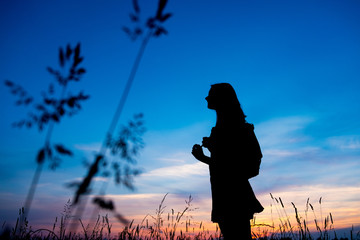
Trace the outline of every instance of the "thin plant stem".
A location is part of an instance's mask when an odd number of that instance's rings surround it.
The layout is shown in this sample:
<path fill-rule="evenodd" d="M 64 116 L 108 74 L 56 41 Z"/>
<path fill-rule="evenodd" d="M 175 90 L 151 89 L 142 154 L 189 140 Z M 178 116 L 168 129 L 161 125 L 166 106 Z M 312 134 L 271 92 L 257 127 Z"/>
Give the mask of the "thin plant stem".
<path fill-rule="evenodd" d="M 99 152 L 99 155 L 105 156 L 107 149 L 107 137 L 112 135 L 115 130 L 126 102 L 128 96 L 135 78 L 138 69 L 147 45 L 153 33 L 150 29 L 148 33 L 144 38 L 140 47 L 137 55 L 134 62 L 124 89 L 120 99 L 108 130 Z M 77 219 L 81 218 L 88 202 L 86 198 L 83 204 L 79 204 L 83 206 L 77 206 L 75 215 Z M 101 187 L 99 195 L 101 196 L 105 195 L 108 184 L 108 182 L 104 182 L 102 187 Z M 95 208 L 91 216 L 97 216 L 97 211 Z M 77 228 L 77 223 L 72 226 L 74 227 L 73 232 L 76 232 Z"/>
<path fill-rule="evenodd" d="M 114 115 L 107 134 L 112 135 L 116 127 L 122 112 L 128 96 L 137 72 L 140 62 L 145 51 L 147 45 L 150 39 L 153 34 L 151 30 L 150 30 L 143 40 L 139 50 L 136 58 L 134 62 L 129 76 L 125 87 L 120 100 L 117 107 L 116 111 Z M 106 138 L 102 146 L 106 146 Z"/>
<path fill-rule="evenodd" d="M 32 202 L 36 191 L 36 188 L 38 184 L 41 174 L 43 166 L 43 163 L 38 163 L 29 189 L 25 202 L 24 207 L 25 212 L 24 217 L 24 219 L 21 219 L 21 227 L 24 221 L 27 217 L 30 211 Z"/>
<path fill-rule="evenodd" d="M 30 210 L 31 206 L 35 193 L 41 174 L 43 168 L 44 162 L 42 162 L 37 164 L 37 167 L 35 171 L 27 197 L 24 205 L 25 209 L 25 216 L 26 218 Z M 48 130 L 44 146 L 46 150 L 49 146 L 52 133 L 54 126 L 54 122 L 51 122 Z M 47 151 L 45 151 L 45 156 L 47 155 Z"/>
<path fill-rule="evenodd" d="M 121 113 L 123 109 L 128 95 L 137 72 L 140 62 L 145 51 L 147 45 L 152 35 L 152 31 L 149 31 L 149 32 L 143 40 L 136 58 L 135 60 L 131 71 L 125 88 L 119 103 L 111 125 L 108 132 L 109 135 L 112 135 L 116 127 L 117 123 L 119 120 Z M 109 182 L 105 181 L 102 186 L 100 190 L 99 195 L 102 196 L 106 194 L 106 190 L 108 186 Z"/>
<path fill-rule="evenodd" d="M 48 150 L 50 146 L 50 142 L 54 128 L 56 122 L 52 121 L 51 120 L 45 139 L 44 147 L 45 151 L 44 152 L 45 156 L 43 161 L 38 163 L 37 162 L 37 167 L 34 174 L 28 193 L 25 201 L 24 208 L 25 209 L 24 220 L 28 217 L 35 194 L 37 186 L 39 182 L 41 175 L 44 163 L 48 157 L 48 153 L 47 148 Z M 62 89 L 61 95 L 60 98 L 61 99 L 65 96 L 67 85 L 68 84 L 65 84 Z M 21 225 L 23 222 L 22 220 Z"/>

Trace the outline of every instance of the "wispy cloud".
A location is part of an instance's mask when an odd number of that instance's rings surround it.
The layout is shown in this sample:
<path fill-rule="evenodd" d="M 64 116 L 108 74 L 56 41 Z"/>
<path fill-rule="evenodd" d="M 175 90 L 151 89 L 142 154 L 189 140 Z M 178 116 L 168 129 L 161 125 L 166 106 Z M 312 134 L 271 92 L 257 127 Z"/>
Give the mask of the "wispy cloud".
<path fill-rule="evenodd" d="M 271 200 L 269 193 L 279 196 L 287 203 L 289 213 L 293 210 L 290 202 L 295 202 L 297 206 L 304 206 L 308 197 L 314 201 L 322 196 L 327 205 L 323 205 L 324 211 L 331 211 L 341 227 L 346 225 L 346 214 L 352 214 L 360 210 L 356 203 L 358 196 L 360 179 L 358 174 L 360 170 L 359 157 L 359 135 L 346 135 L 328 136 L 321 139 L 315 137 L 307 129 L 318 121 L 315 117 L 307 116 L 290 116 L 269 120 L 255 125 L 255 131 L 261 145 L 264 157 L 262 161 L 260 175 L 251 180 L 254 190 L 262 203 L 266 208 L 265 212 L 257 216 L 257 220 L 271 219 L 269 208 Z M 137 189 L 135 193 L 112 194 L 105 196 L 114 200 L 120 212 L 130 217 L 141 221 L 144 216 L 156 208 L 165 194 L 169 192 L 172 197 L 166 202 L 169 208 L 181 209 L 188 194 L 193 194 L 200 209 L 197 214 L 200 220 L 206 221 L 210 219 L 211 203 L 211 198 L 208 166 L 194 159 L 191 153 L 191 146 L 209 133 L 209 124 L 205 123 L 178 130 L 171 131 L 151 132 L 146 136 L 146 147 L 138 160 L 138 165 L 144 169 L 143 174 L 135 179 L 135 185 Z M 92 154 L 99 149 L 100 143 L 76 144 L 77 149 L 85 152 L 85 155 Z M 355 225 L 358 221 L 356 217 L 350 217 Z M 104 178 L 99 177 L 96 182 L 103 182 Z M 111 187 L 108 192 L 119 192 Z M 62 204 L 67 200 L 62 199 Z M 58 200 L 55 204 L 60 204 Z"/>
<path fill-rule="evenodd" d="M 356 184 L 358 178 L 355 173 L 360 170 L 360 167 L 356 160 L 358 153 L 354 154 L 353 151 L 357 145 L 357 136 L 339 136 L 320 139 L 314 137 L 307 129 L 313 124 L 318 124 L 316 118 L 311 116 L 289 116 L 273 119 L 257 124 L 255 130 L 263 151 L 263 157 L 260 175 L 252 180 L 255 189 L 260 193 L 268 193 L 275 190 L 280 191 L 288 186 L 299 185 L 309 186 L 330 183 L 335 186 Z M 209 178 L 207 165 L 197 162 L 193 158 L 188 150 L 168 149 L 162 145 L 162 141 L 157 141 L 158 145 L 152 145 L 152 149 L 157 149 L 162 153 L 153 158 L 154 166 L 150 165 L 139 180 L 142 186 L 139 190 L 146 189 L 147 183 L 149 188 L 155 190 L 154 186 L 159 185 L 160 189 L 177 190 L 185 189 L 192 192 L 204 193 L 203 189 L 209 189 Z M 194 128 L 182 129 L 181 136 L 191 136 Z M 177 137 L 177 132 L 164 134 L 164 138 L 173 139 Z M 188 142 L 194 137 L 189 137 Z"/>
<path fill-rule="evenodd" d="M 286 116 L 288 117 L 277 118 L 271 119 L 267 121 L 260 123 L 254 127 L 257 134 L 260 143 L 263 148 L 287 148 L 297 143 L 300 143 L 309 140 L 309 136 L 305 135 L 304 130 L 309 124 L 315 121 L 314 117 L 308 116 Z"/>
<path fill-rule="evenodd" d="M 358 135 L 349 135 L 347 136 L 337 136 L 331 137 L 327 139 L 327 143 L 331 149 L 332 148 L 346 150 L 360 150 L 360 136 Z"/>
<path fill-rule="evenodd" d="M 173 166 L 155 169 L 143 174 L 142 176 L 145 177 L 157 177 L 161 178 L 176 177 L 186 178 L 195 176 L 199 175 L 200 176 L 208 176 L 209 173 L 208 168 L 205 164 L 201 163 L 194 163 L 192 164 L 188 164 Z"/>
<path fill-rule="evenodd" d="M 79 144 L 75 144 L 74 147 L 79 150 L 89 152 L 95 152 L 99 151 L 99 150 L 101 147 L 101 143 L 99 142 L 100 143 L 95 143 Z"/>
<path fill-rule="evenodd" d="M 261 145 L 264 156 L 262 162 L 260 175 L 252 180 L 254 186 L 260 193 L 264 193 L 285 188 L 290 185 L 299 184 L 310 186 L 327 182 L 337 185 L 342 184 L 355 184 L 358 179 L 355 174 L 360 168 L 356 160 L 359 155 L 358 150 L 360 143 L 360 139 L 358 135 L 345 136 L 329 136 L 322 139 L 317 138 L 307 129 L 314 124 L 319 124 L 317 118 L 310 115 L 299 115 L 274 118 L 260 123 L 255 126 L 255 131 Z M 208 166 L 195 160 L 190 153 L 192 144 L 210 132 L 208 122 L 173 131 L 149 132 L 146 136 L 146 147 L 138 162 L 144 170 L 142 175 L 136 180 L 139 192 L 151 192 L 159 194 L 169 191 L 190 191 L 194 193 L 199 192 L 209 188 Z M 91 144 L 87 145 L 77 145 L 78 149 L 89 151 L 98 149 L 99 144 Z"/>

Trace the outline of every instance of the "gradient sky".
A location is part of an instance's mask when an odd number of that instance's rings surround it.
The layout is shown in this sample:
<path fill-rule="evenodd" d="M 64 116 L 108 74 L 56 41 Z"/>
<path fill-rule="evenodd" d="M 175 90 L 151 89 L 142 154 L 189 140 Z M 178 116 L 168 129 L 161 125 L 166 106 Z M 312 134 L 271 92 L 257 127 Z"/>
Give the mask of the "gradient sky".
<path fill-rule="evenodd" d="M 270 192 L 283 200 L 289 208 L 292 201 L 299 206 L 305 206 L 308 196 L 314 204 L 322 197 L 324 215 L 332 211 L 336 227 L 347 227 L 360 224 L 360 105 L 360 3 L 356 1 L 260 1 L 170 0 L 166 10 L 175 14 L 165 25 L 170 34 L 150 41 L 143 58 L 121 119 L 124 124 L 135 113 L 143 112 L 146 120 L 145 148 L 138 160 L 138 166 L 143 169 L 143 175 L 136 179 L 136 192 L 110 186 L 108 191 L 124 214 L 134 218 L 152 213 L 166 193 L 170 193 L 168 206 L 173 209 L 191 194 L 194 198 L 194 206 L 200 208 L 192 214 L 202 220 L 209 221 L 211 207 L 208 168 L 191 157 L 191 145 L 201 142 L 203 136 L 208 136 L 216 120 L 214 112 L 207 109 L 205 99 L 211 84 L 227 81 L 234 86 L 249 122 L 253 123 L 264 155 L 260 175 L 251 181 L 255 191 L 266 210 L 256 218 L 270 222 Z M 87 71 L 80 83 L 73 85 L 74 91 L 82 89 L 91 96 L 80 113 L 56 126 L 52 142 L 65 144 L 75 151 L 75 157 L 65 160 L 56 172 L 46 169 L 41 178 L 30 219 L 35 223 L 44 224 L 60 215 L 67 200 L 72 197 L 72 192 L 64 187 L 65 183 L 83 177 L 87 170 L 81 165 L 85 158 L 91 160 L 94 152 L 98 150 L 109 125 L 139 46 L 139 42 L 131 42 L 121 29 L 125 25 L 131 25 L 127 15 L 132 11 L 131 1 L 1 1 L 0 6 L 0 81 L 8 79 L 22 85 L 34 96 L 40 96 L 41 91 L 53 80 L 46 70 L 47 66 L 57 67 L 58 47 L 80 42 L 85 59 L 83 65 Z M 22 206 L 35 168 L 35 157 L 46 136 L 35 129 L 11 129 L 11 123 L 27 115 L 26 109 L 13 106 L 14 98 L 5 87 L 1 85 L 0 152 L 0 221 L 13 222 L 17 216 L 17 209 Z M 139 0 L 143 19 L 156 10 L 157 1 Z"/>

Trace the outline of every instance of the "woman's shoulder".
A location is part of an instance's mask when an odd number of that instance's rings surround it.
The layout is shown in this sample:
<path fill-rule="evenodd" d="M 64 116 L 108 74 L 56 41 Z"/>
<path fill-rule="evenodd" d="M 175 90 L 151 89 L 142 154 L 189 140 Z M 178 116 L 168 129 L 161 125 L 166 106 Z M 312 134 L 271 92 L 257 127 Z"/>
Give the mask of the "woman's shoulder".
<path fill-rule="evenodd" d="M 216 135 L 221 134 L 219 135 L 226 134 L 230 134 L 234 135 L 248 133 L 254 132 L 254 128 L 255 128 L 253 124 L 245 122 L 246 123 L 236 124 L 232 124 L 226 125 L 216 126 L 212 128 L 211 133 L 212 135 Z"/>

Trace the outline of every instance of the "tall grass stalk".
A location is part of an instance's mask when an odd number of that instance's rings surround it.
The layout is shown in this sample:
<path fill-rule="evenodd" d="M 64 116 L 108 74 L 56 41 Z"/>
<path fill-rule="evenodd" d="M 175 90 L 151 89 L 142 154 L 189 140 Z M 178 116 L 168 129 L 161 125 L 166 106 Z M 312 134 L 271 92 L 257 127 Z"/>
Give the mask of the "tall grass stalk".
<path fill-rule="evenodd" d="M 296 227 L 291 224 L 291 218 L 286 214 L 285 207 L 281 199 L 278 200 L 270 194 L 276 209 L 278 213 L 280 225 L 277 231 L 275 231 L 271 234 L 272 238 L 279 238 L 281 239 L 286 238 L 299 240 L 316 239 L 323 240 L 327 240 L 332 239 L 330 235 L 334 235 L 333 239 L 337 239 L 337 234 L 335 230 L 333 216 L 330 212 L 323 220 L 322 218 L 323 214 L 322 205 L 322 196 L 318 202 L 319 204 L 320 219 L 318 219 L 314 206 L 310 202 L 309 198 L 307 199 L 305 207 L 305 218 L 301 216 L 301 215 L 296 206 L 292 201 L 291 204 L 294 210 L 295 219 Z M 309 219 L 308 213 L 310 208 L 313 215 L 313 223 L 307 219 Z M 310 229 L 311 224 L 314 226 L 314 230 L 312 232 Z M 284 213 L 278 210 L 280 207 L 284 209 Z M 285 214 L 286 221 L 283 220 Z M 318 237 L 313 236 L 318 234 Z M 272 224 L 274 227 L 274 222 Z"/>
<path fill-rule="evenodd" d="M 166 20 L 172 16 L 172 14 L 163 12 L 168 0 L 159 0 L 157 11 L 153 17 L 148 18 L 145 29 L 148 31 L 143 38 L 139 49 L 133 64 L 124 89 L 112 119 L 109 127 L 99 151 L 90 167 L 86 177 L 83 180 L 76 191 L 74 198 L 74 204 L 79 205 L 81 196 L 87 193 L 92 183 L 92 180 L 98 172 L 101 165 L 104 161 L 108 147 L 108 140 L 111 139 L 118 124 L 122 112 L 133 83 L 143 55 L 151 37 L 158 37 L 168 32 L 162 25 Z M 138 23 L 140 16 L 140 9 L 137 0 L 132 0 L 135 13 L 130 15 L 132 22 Z M 143 30 L 137 26 L 132 32 L 129 28 L 125 27 L 123 29 L 133 40 L 142 35 Z M 80 219 L 88 201 L 87 199 L 82 202 L 82 206 L 77 206 L 76 215 Z M 101 199 L 106 194 L 106 190 L 109 182 L 105 181 L 100 189 L 97 199 Z M 128 224 L 128 221 L 119 213 L 115 214 L 123 224 Z M 125 187 L 130 187 L 125 183 Z M 95 215 L 96 211 L 92 214 Z"/>
<path fill-rule="evenodd" d="M 112 119 L 108 130 L 100 148 L 97 155 L 96 155 L 93 163 L 91 168 L 98 169 L 102 159 L 98 156 L 105 156 L 108 150 L 107 143 L 108 137 L 113 135 L 120 118 L 122 112 L 133 83 L 141 60 L 151 36 L 151 32 L 150 31 L 144 39 L 141 45 L 136 58 L 134 62 L 128 78 L 127 82 L 120 99 Z M 76 203 L 80 201 L 80 195 L 86 192 L 85 188 L 86 189 L 90 188 L 90 182 L 84 180 L 78 189 L 74 198 L 74 202 Z M 82 206 L 78 206 L 75 216 L 81 218 L 88 202 L 87 198 Z M 103 196 L 106 194 L 106 190 L 108 185 L 108 181 L 105 181 L 98 195 L 99 196 Z M 94 177 L 97 172 L 89 171 L 87 177 L 90 181 Z M 95 211 L 92 215 L 93 216 L 97 214 Z M 76 231 L 76 227 L 74 230 Z"/>
<path fill-rule="evenodd" d="M 29 213 L 41 175 L 45 162 L 49 162 L 52 169 L 56 168 L 61 160 L 60 155 L 72 156 L 72 152 L 64 147 L 61 143 L 52 145 L 52 135 L 54 130 L 55 124 L 60 122 L 66 116 L 71 116 L 77 113 L 81 108 L 80 102 L 86 100 L 90 97 L 80 92 L 77 96 L 67 91 L 70 82 L 79 82 L 86 70 L 78 65 L 85 59 L 80 55 L 80 43 L 73 48 L 68 45 L 64 48 L 59 48 L 59 62 L 60 70 L 55 70 L 51 67 L 47 67 L 47 71 L 54 77 L 56 86 L 59 86 L 60 95 L 55 98 L 55 92 L 56 88 L 54 83 L 50 83 L 47 91 L 41 91 L 42 101 L 34 103 L 34 98 L 28 94 L 23 87 L 8 80 L 5 81 L 5 85 L 10 89 L 11 93 L 17 97 L 16 106 L 32 107 L 26 118 L 18 122 L 13 123 L 14 127 L 25 127 L 30 128 L 36 125 L 41 133 L 47 126 L 47 130 L 43 146 L 38 152 L 36 158 L 36 167 L 24 204 L 24 212 L 20 221 L 20 226 L 22 226 Z"/>
<path fill-rule="evenodd" d="M 29 214 L 34 197 L 40 178 L 42 171 L 44 163 L 44 161 L 37 161 L 37 166 L 33 176 L 31 184 L 24 204 L 25 212 L 24 217 L 26 218 Z M 46 135 L 43 149 L 50 149 L 50 144 L 51 138 L 54 128 L 55 123 L 56 122 L 52 121 L 49 123 L 49 127 Z M 66 83 L 63 87 L 60 99 L 64 98 L 67 86 L 67 84 Z M 49 158 L 49 151 L 45 150 L 47 151 L 44 151 L 44 160 Z"/>

